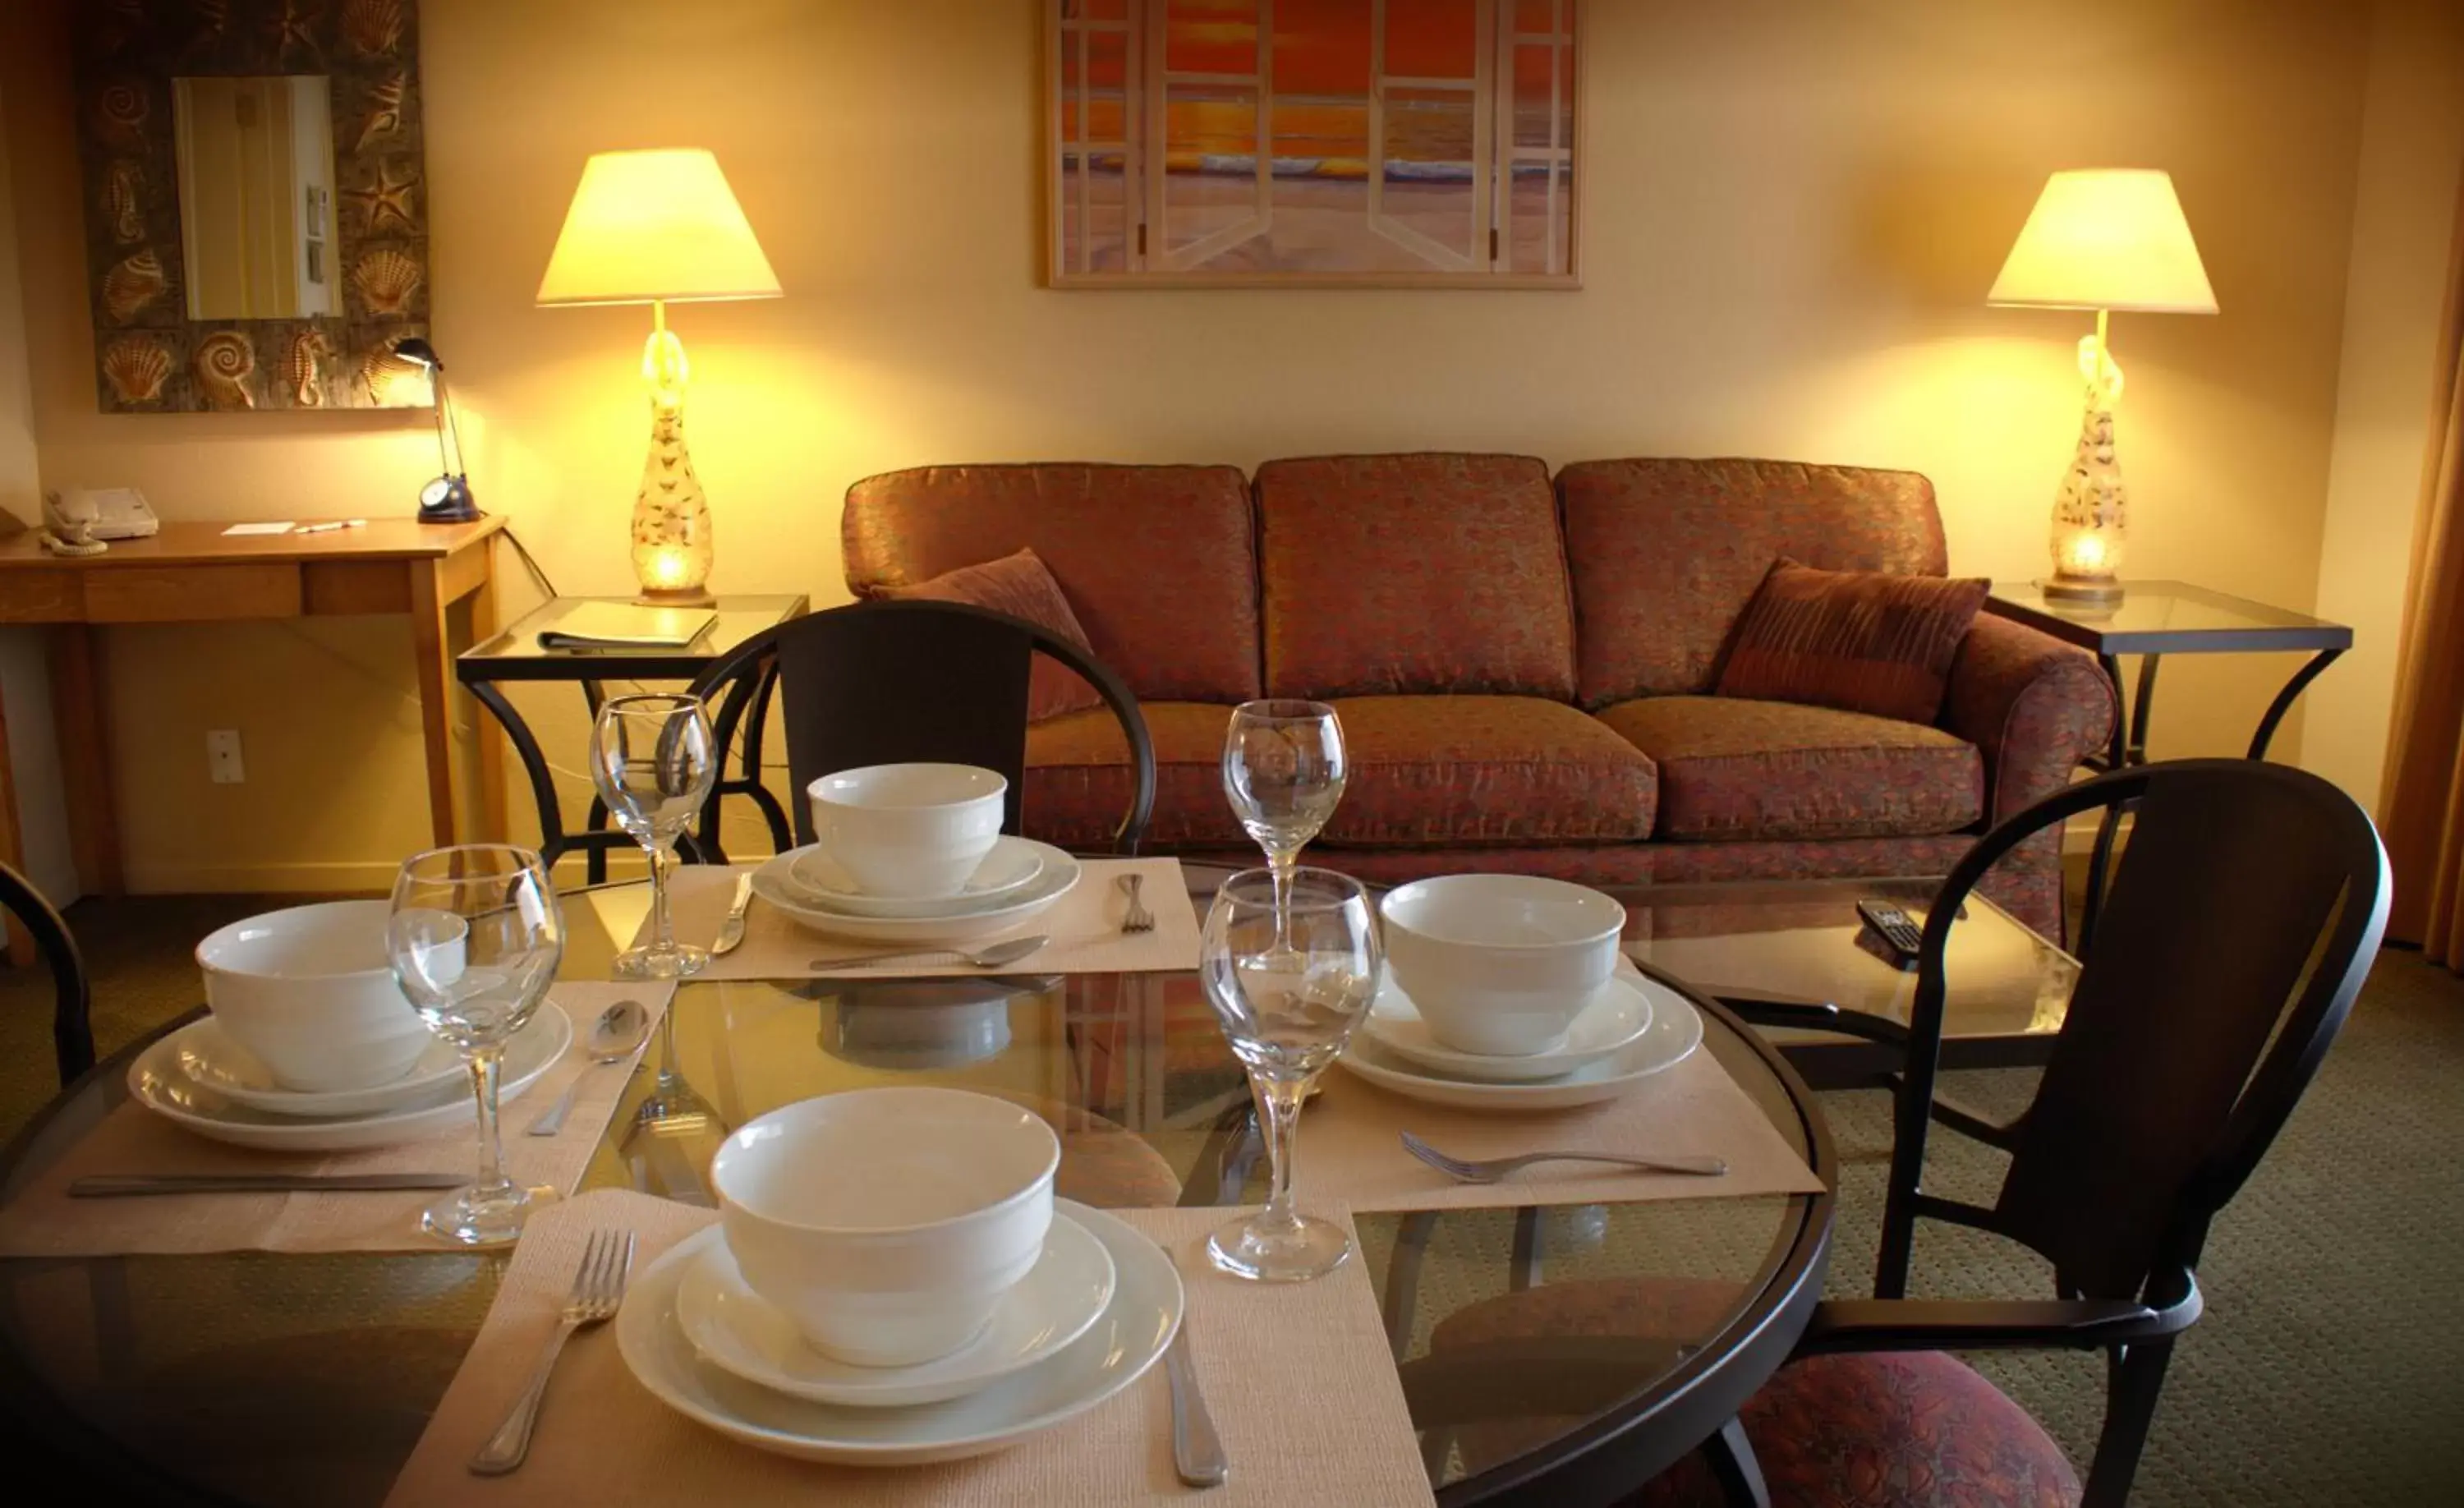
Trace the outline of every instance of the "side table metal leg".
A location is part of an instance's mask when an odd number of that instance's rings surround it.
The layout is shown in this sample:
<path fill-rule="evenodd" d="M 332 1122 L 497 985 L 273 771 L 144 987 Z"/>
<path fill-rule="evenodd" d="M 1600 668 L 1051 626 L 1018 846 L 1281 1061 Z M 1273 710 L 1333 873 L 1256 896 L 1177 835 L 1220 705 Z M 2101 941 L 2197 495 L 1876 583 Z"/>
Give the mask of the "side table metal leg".
<path fill-rule="evenodd" d="M 2101 653 L 2098 660 L 2117 697 L 2115 724 L 2101 767 L 2104 773 L 2123 769 L 2133 762 L 2134 752 L 2144 758 L 2145 740 L 2144 726 L 2152 700 L 2157 656 L 2145 656 L 2141 668 L 2136 708 L 2124 689 L 2118 656 Z M 2100 820 L 2091 857 L 2075 951 L 2084 954 L 2103 904 L 2107 871 L 2122 815 L 2118 808 L 2107 808 Z"/>
<path fill-rule="evenodd" d="M 1770 1508 L 1771 1498 L 1750 1443 L 1739 1419 L 1733 1418 L 1701 1447 L 1726 1502 L 1731 1508 Z"/>
<path fill-rule="evenodd" d="M 605 884 L 607 878 L 607 847 L 600 844 L 591 844 L 586 855 L 585 882 L 594 885 Z M 598 715 L 605 700 L 603 684 L 595 680 L 580 681 L 594 731 Z M 603 799 L 594 795 L 585 820 L 585 831 L 591 833 L 605 832 L 610 816 Z"/>
<path fill-rule="evenodd" d="M 479 680 L 467 685 L 471 694 L 494 715 L 515 751 L 531 786 L 540 830 L 539 849 L 543 862 L 552 866 L 567 846 L 553 774 L 534 734 L 495 684 Z M 605 876 L 604 853 L 592 851 L 593 883 Z"/>
<path fill-rule="evenodd" d="M 2246 757 L 2255 760 L 2264 759 L 2273 737 L 2285 715 L 2309 684 L 2344 652 L 2341 647 L 2321 650 L 2298 670 L 2273 701 L 2259 724 Z"/>

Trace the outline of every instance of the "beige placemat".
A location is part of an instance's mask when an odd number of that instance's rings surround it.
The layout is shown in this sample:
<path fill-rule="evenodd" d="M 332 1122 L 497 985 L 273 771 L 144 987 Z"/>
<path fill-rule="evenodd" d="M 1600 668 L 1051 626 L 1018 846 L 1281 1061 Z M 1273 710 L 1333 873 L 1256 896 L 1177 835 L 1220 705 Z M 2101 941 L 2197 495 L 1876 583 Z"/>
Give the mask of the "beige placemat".
<path fill-rule="evenodd" d="M 1686 1059 L 1609 1103 L 1559 1111 L 1507 1115 L 1453 1109 L 1404 1098 L 1371 1084 L 1339 1067 L 1329 1072 L 1300 1123 L 1296 1194 L 1310 1211 L 1335 1205 L 1364 1210 L 1421 1210 L 1524 1206 L 1817 1191 L 1821 1183 L 1707 1049 L 1699 1048 Z M 1406 1153 L 1398 1138 L 1405 1129 L 1458 1158 L 1480 1160 L 1543 1150 L 1581 1149 L 1642 1155 L 1659 1153 L 1717 1156 L 1728 1162 L 1728 1172 L 1719 1177 L 1651 1174 L 1570 1163 L 1538 1165 L 1495 1185 L 1458 1184 Z"/>
<path fill-rule="evenodd" d="M 1243 1283 L 1209 1268 L 1199 1248 L 1205 1233 L 1233 1214 L 1225 1210 L 1146 1210 L 1116 1213 L 1173 1250 L 1188 1287 L 1192 1344 L 1203 1389 L 1232 1463 L 1227 1484 L 1201 1494 L 1177 1484 L 1169 1453 L 1169 1396 L 1162 1366 L 1089 1414 L 996 1454 L 939 1466 L 869 1470 L 801 1463 L 743 1447 L 668 1410 L 631 1379 L 606 1328 L 576 1338 L 561 1360 L 526 1465 L 511 1477 L 475 1478 L 464 1463 L 500 1420 L 547 1335 L 588 1231 L 614 1224 L 638 1233 L 637 1269 L 715 1215 L 628 1191 L 595 1191 L 541 1214 L 521 1242 L 485 1325 L 387 1500 L 389 1507 L 599 1503 L 828 1504 L 830 1508 L 1009 1508 L 1045 1504 L 1097 1508 L 1117 1504 L 1343 1504 L 1350 1508 L 1421 1508 L 1433 1501 L 1367 1274 L 1357 1260 L 1314 1283 L 1289 1286 Z"/>
<path fill-rule="evenodd" d="M 1083 876 L 1071 892 L 1053 907 L 1008 933 L 979 938 L 962 945 L 972 950 L 988 947 L 1007 936 L 1042 933 L 1053 939 L 1044 950 L 1001 970 L 974 971 L 945 960 L 841 970 L 812 968 L 816 958 L 885 952 L 899 945 L 840 941 L 812 931 L 756 897 L 748 912 L 744 941 L 729 954 L 714 958 L 696 979 L 716 980 L 814 977 L 947 977 L 978 974 L 1143 973 L 1195 970 L 1200 933 L 1177 859 L 1128 860 L 1082 859 Z M 679 941 L 706 946 L 715 938 L 738 875 L 755 865 L 678 867 L 671 888 L 671 922 Z M 1133 871 L 1143 877 L 1143 899 L 1158 924 L 1148 933 L 1123 934 L 1119 929 L 1127 905 L 1115 880 Z"/>
<path fill-rule="evenodd" d="M 203 1253 L 240 1250 L 316 1252 L 437 1249 L 439 1243 L 416 1227 L 420 1211 L 442 1195 L 430 1191 L 307 1194 L 226 1193 L 74 1200 L 65 1191 L 73 1179 L 99 1173 L 150 1173 L 476 1171 L 478 1155 L 475 1126 L 412 1144 L 361 1152 L 289 1154 L 246 1149 L 197 1138 L 129 1102 L 113 1108 L 93 1131 L 0 1212 L 0 1257 L 48 1257 Z M 617 999 L 635 998 L 650 1009 L 654 1024 L 673 992 L 669 984 L 562 983 L 548 997 L 574 1021 L 576 1042 L 561 1061 L 504 1107 L 502 1143 L 508 1175 L 523 1186 L 569 1192 L 579 1184 L 627 1082 L 627 1065 L 593 1065 L 581 1047 L 594 1019 Z M 532 1114 L 553 1102 L 579 1076 L 582 1088 L 561 1131 L 547 1138 L 523 1134 Z"/>

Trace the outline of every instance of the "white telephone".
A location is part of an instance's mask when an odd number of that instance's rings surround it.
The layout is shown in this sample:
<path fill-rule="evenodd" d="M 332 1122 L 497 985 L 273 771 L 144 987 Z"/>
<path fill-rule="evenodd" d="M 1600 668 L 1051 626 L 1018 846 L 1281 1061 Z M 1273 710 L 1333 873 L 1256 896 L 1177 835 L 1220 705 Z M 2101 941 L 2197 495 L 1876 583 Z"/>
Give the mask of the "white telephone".
<path fill-rule="evenodd" d="M 160 532 L 160 521 L 140 491 L 133 488 L 76 489 L 46 494 L 41 542 L 52 553 L 72 556 L 91 556 L 108 548 L 104 541 L 150 536 Z"/>

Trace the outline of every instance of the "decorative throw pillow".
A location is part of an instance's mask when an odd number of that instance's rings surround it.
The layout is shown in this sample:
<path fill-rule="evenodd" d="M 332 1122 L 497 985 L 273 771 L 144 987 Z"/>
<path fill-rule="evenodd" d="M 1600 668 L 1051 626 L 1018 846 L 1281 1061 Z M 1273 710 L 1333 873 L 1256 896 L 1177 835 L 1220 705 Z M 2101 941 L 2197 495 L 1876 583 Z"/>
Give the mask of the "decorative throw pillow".
<path fill-rule="evenodd" d="M 1930 725 L 1940 711 L 1957 649 L 1990 591 L 1988 580 L 1816 569 L 1782 557 L 1770 570 L 1735 628 L 1715 689 L 1721 696 L 1800 703 Z"/>
<path fill-rule="evenodd" d="M 1091 655 L 1091 647 L 1081 624 L 1048 569 L 1032 549 L 1025 548 L 997 560 L 961 567 L 912 585 L 888 589 L 883 595 L 892 599 L 952 601 L 1001 612 L 1033 623 Z M 1093 685 L 1048 656 L 1037 654 L 1031 666 L 1027 715 L 1035 723 L 1104 704 Z"/>

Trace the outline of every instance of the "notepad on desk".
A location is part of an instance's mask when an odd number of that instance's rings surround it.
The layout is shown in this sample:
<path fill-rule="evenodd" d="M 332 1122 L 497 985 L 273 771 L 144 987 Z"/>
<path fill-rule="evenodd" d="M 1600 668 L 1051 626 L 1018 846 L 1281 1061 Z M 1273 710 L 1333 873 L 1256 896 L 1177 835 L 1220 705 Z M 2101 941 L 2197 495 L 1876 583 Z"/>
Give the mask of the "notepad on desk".
<path fill-rule="evenodd" d="M 538 641 L 541 648 L 573 650 L 616 649 L 686 649 L 709 630 L 717 620 L 714 609 L 649 607 L 625 603 L 593 601 L 575 604 L 551 627 L 539 632 Z"/>

